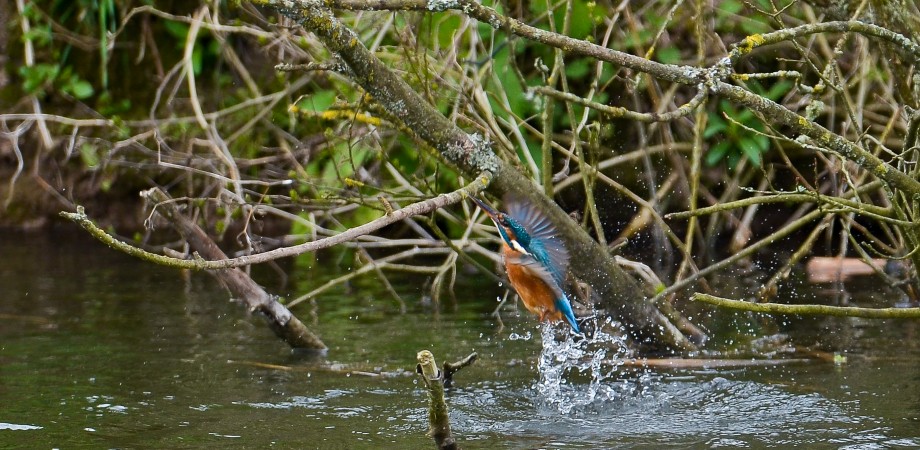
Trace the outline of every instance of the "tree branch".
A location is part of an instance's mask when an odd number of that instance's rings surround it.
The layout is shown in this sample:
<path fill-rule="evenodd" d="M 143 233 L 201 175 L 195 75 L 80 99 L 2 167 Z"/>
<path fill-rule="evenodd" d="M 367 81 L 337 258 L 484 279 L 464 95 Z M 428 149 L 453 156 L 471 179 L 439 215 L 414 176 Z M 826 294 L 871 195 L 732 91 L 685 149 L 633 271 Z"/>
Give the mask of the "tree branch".
<path fill-rule="evenodd" d="M 550 199 L 543 195 L 524 174 L 495 156 L 482 136 L 466 134 L 431 106 L 394 72 L 389 69 L 364 46 L 352 30 L 343 25 L 322 2 L 307 0 L 258 0 L 253 2 L 273 7 L 314 33 L 333 53 L 350 67 L 357 82 L 394 116 L 398 117 L 421 138 L 439 151 L 441 158 L 469 175 L 486 171 L 495 175 L 492 187 L 500 194 L 509 194 L 542 210 L 558 229 L 572 256 L 572 271 L 595 289 L 604 306 L 622 320 L 633 337 L 658 347 L 673 350 L 691 350 L 696 348 L 641 292 L 635 281 L 619 267 L 611 256 Z M 658 67 L 663 65 L 623 53 L 615 52 L 636 64 Z M 481 5 L 460 1 L 462 9 L 472 15 L 474 10 L 484 13 Z M 554 36 L 574 42 L 583 42 L 555 34 Z M 453 2 L 435 2 L 443 6 Z M 702 340 L 703 336 L 693 337 Z"/>
<path fill-rule="evenodd" d="M 327 348 L 323 342 L 283 305 L 256 283 L 244 272 L 238 268 L 227 268 L 214 271 L 211 273 L 222 282 L 232 294 L 252 312 L 259 312 L 267 319 L 269 326 L 277 336 L 281 338 L 293 348 L 323 351 Z M 196 253 L 207 259 L 224 260 L 228 257 L 196 223 L 181 213 L 177 204 L 169 202 L 170 198 L 162 191 L 152 190 L 152 196 L 164 205 L 163 213 Z"/>
<path fill-rule="evenodd" d="M 920 319 L 920 308 L 873 308 L 851 307 L 840 307 L 824 305 L 792 305 L 772 303 L 755 303 L 723 298 L 701 293 L 696 293 L 692 296 L 692 300 L 711 304 L 716 306 L 740 310 L 773 314 L 804 315 L 821 315 L 843 317 L 853 317 L 887 319 Z"/>
<path fill-rule="evenodd" d="M 755 48 L 813 34 L 833 32 L 854 32 L 884 40 L 895 45 L 915 63 L 920 62 L 920 46 L 905 36 L 875 25 L 857 21 L 843 21 L 809 24 L 765 34 L 758 34 L 746 37 L 717 65 L 710 69 L 664 64 L 581 40 L 537 28 L 500 14 L 491 8 L 480 4 L 474 0 L 450 1 L 406 1 L 392 2 L 400 9 L 440 11 L 447 9 L 457 9 L 475 19 L 518 36 L 562 50 L 567 53 L 586 56 L 649 74 L 658 79 L 692 86 L 707 85 L 710 93 L 719 95 L 761 113 L 766 121 L 790 127 L 794 132 L 812 138 L 819 147 L 836 152 L 864 168 L 877 177 L 913 197 L 920 196 L 920 182 L 899 171 L 870 152 L 817 124 L 768 99 L 723 81 L 732 73 L 731 65 Z M 348 4 L 351 9 L 359 9 L 357 1 L 328 0 L 330 7 L 339 7 L 339 3 Z M 373 9 L 385 9 L 391 2 L 375 1 Z"/>
<path fill-rule="evenodd" d="M 339 234 L 314 241 L 261 253 L 233 258 L 224 258 L 216 260 L 206 260 L 199 257 L 190 260 L 173 258 L 148 252 L 116 239 L 94 224 L 82 207 L 78 207 L 76 213 L 60 212 L 61 216 L 77 223 L 85 229 L 93 236 L 110 247 L 136 257 L 158 264 L 182 269 L 203 270 L 239 267 L 262 263 L 285 257 L 293 256 L 331 247 L 370 233 L 386 226 L 417 215 L 426 214 L 439 208 L 457 203 L 470 196 L 477 194 L 488 186 L 492 177 L 490 173 L 485 172 L 468 185 L 453 192 L 408 205 L 365 224 L 345 231 Z M 146 197 L 154 196 L 158 189 L 152 189 L 141 193 Z"/>

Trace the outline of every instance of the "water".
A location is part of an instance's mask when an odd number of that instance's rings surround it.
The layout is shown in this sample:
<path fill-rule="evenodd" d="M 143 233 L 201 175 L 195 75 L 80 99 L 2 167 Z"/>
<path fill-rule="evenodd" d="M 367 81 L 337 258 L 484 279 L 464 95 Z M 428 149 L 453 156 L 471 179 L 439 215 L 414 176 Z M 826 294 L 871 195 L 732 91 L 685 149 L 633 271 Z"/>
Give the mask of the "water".
<path fill-rule="evenodd" d="M 408 313 L 368 278 L 317 299 L 314 306 L 302 305 L 294 311 L 320 334 L 330 348 L 327 359 L 292 353 L 255 317 L 247 317 L 206 274 L 184 278 L 179 272 L 148 265 L 118 254 L 77 234 L 3 234 L 0 238 L 0 286 L 4 286 L 0 310 L 0 448 L 434 448 L 426 434 L 426 396 L 413 374 L 417 350 L 431 349 L 440 362 L 478 351 L 481 360 L 458 374 L 448 398 L 455 434 L 466 449 L 593 448 L 832 448 L 837 449 L 920 448 L 920 322 L 847 319 L 788 320 L 781 328 L 795 342 L 845 354 L 846 363 L 814 362 L 786 366 L 648 371 L 625 366 L 616 339 L 605 335 L 583 340 L 561 339 L 559 331 L 539 326 L 527 315 L 504 311 L 502 330 L 489 315 L 498 288 L 461 279 L 456 301 L 437 310 L 423 305 L 420 280 L 394 280 L 396 288 L 407 303 Z M 261 268 L 255 275 L 269 290 L 293 298 L 335 274 L 299 268 L 290 288 L 281 287 L 273 272 Z M 727 341 L 749 338 L 761 319 L 749 315 L 720 315 L 707 326 L 730 325 Z M 885 303 L 873 289 L 853 293 L 853 301 L 869 304 Z M 333 266 L 335 259 L 316 266 Z"/>

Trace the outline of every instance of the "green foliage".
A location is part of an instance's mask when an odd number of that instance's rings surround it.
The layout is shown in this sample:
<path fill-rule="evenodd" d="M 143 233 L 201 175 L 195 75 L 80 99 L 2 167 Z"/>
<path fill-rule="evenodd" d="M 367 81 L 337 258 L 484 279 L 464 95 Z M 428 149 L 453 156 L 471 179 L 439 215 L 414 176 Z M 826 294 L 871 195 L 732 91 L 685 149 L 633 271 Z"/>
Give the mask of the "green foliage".
<path fill-rule="evenodd" d="M 337 92 L 332 90 L 320 90 L 302 98 L 297 103 L 297 107 L 303 111 L 322 112 L 328 110 L 334 103 L 337 97 Z"/>
<path fill-rule="evenodd" d="M 772 10 L 773 6 L 767 1 L 761 0 L 756 1 L 738 0 L 725 0 L 719 3 L 715 11 L 716 29 L 721 30 L 724 32 L 733 31 L 747 35 L 769 32 L 774 28 L 770 24 L 770 17 L 764 14 L 752 13 L 753 9 L 749 5 L 753 5 L 763 11 L 767 11 Z M 782 6 L 777 2 L 778 7 Z"/>
<path fill-rule="evenodd" d="M 60 92 L 80 100 L 85 99 L 93 95 L 94 91 L 92 84 L 74 73 L 72 67 L 59 64 L 38 63 L 32 66 L 20 66 L 18 72 L 22 79 L 23 91 L 44 98 L 49 92 L 56 91 Z"/>
<path fill-rule="evenodd" d="M 117 116 L 126 113 L 131 109 L 132 103 L 131 99 L 126 97 L 115 99 L 111 92 L 107 90 L 98 95 L 96 99 L 96 107 L 98 112 L 105 117 L 111 117 L 117 120 Z M 127 132 L 130 130 L 122 126 L 119 130 Z M 122 139 L 128 137 L 122 133 Z"/>
<path fill-rule="evenodd" d="M 23 12 L 23 19 L 29 21 L 30 30 L 19 38 L 31 44 L 38 61 L 33 66 L 19 66 L 18 73 L 22 80 L 22 87 L 24 92 L 44 98 L 55 91 L 79 100 L 84 100 L 93 96 L 96 92 L 93 84 L 80 69 L 86 67 L 85 61 L 70 58 L 72 47 L 68 45 L 56 45 L 52 28 L 52 20 L 76 33 L 91 31 L 99 38 L 99 56 L 101 61 L 98 81 L 104 91 L 108 86 L 108 34 L 115 30 L 117 19 L 114 0 L 95 1 L 91 0 L 70 1 L 56 0 L 46 4 L 42 2 L 27 2 Z"/>
<path fill-rule="evenodd" d="M 87 143 L 83 143 L 79 148 L 81 159 L 84 164 L 87 168 L 92 169 L 96 168 L 100 163 L 100 158 L 97 150 L 95 146 L 91 144 Z"/>
<path fill-rule="evenodd" d="M 735 168 L 742 158 L 746 158 L 757 167 L 762 163 L 762 155 L 769 149 L 770 141 L 765 134 L 765 125 L 751 110 L 740 108 L 726 100 L 721 100 L 718 110 L 709 114 L 707 127 L 704 132 L 704 137 L 707 141 L 716 143 L 706 152 L 705 161 L 707 165 L 714 166 L 723 162 L 730 168 Z M 749 87 L 756 93 L 772 100 L 776 100 L 784 94 L 792 87 L 792 83 L 782 80 L 772 85 L 765 93 L 758 83 L 754 82 L 749 83 Z"/>
<path fill-rule="evenodd" d="M 677 47 L 671 47 L 657 48 L 656 54 L 658 61 L 667 64 L 676 64 L 680 63 L 682 59 L 681 50 Z"/>
<path fill-rule="evenodd" d="M 201 75 L 206 64 L 210 66 L 219 59 L 221 51 L 220 43 L 205 33 L 198 33 L 195 40 L 190 43 L 193 47 L 191 57 L 193 73 L 197 76 Z M 188 35 L 190 28 L 189 24 L 184 22 L 164 21 L 164 27 L 168 34 L 174 38 L 176 48 L 184 52 L 188 43 Z"/>

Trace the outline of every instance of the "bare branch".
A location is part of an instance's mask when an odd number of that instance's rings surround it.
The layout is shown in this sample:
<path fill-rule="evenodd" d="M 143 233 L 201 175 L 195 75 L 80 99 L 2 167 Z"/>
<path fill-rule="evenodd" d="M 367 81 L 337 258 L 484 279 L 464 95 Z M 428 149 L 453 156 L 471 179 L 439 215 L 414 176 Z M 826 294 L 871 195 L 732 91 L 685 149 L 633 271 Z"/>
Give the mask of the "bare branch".
<path fill-rule="evenodd" d="M 227 259 L 208 261 L 198 258 L 190 260 L 177 259 L 151 253 L 117 240 L 95 225 L 82 208 L 78 207 L 76 213 L 60 212 L 61 216 L 77 223 L 99 240 L 113 248 L 128 254 L 151 262 L 176 268 L 199 270 L 219 269 L 252 265 L 314 251 L 346 242 L 370 233 L 386 226 L 414 216 L 428 213 L 442 207 L 459 202 L 468 197 L 478 193 L 488 186 L 492 177 L 487 171 L 468 185 L 449 194 L 443 194 L 428 200 L 411 204 L 358 227 L 352 228 L 334 236 L 294 246 L 281 248 L 267 252 Z M 157 201 L 157 188 L 144 192 L 143 195 Z"/>
<path fill-rule="evenodd" d="M 692 300 L 703 302 L 722 307 L 747 311 L 775 314 L 804 315 L 819 315 L 843 317 L 854 317 L 884 319 L 920 319 L 920 308 L 878 308 L 842 307 L 823 305 L 794 305 L 771 303 L 754 303 L 717 297 L 701 293 L 696 293 L 692 296 Z"/>

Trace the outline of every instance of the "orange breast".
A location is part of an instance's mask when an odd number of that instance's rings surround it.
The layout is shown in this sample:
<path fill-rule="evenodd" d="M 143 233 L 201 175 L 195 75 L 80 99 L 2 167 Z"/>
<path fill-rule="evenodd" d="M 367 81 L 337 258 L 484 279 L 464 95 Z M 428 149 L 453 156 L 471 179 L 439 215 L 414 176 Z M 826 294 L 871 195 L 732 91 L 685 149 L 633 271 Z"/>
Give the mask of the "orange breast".
<path fill-rule="evenodd" d="M 562 319 L 562 313 L 556 309 L 554 302 L 555 300 L 555 295 L 550 287 L 541 279 L 522 266 L 506 263 L 505 266 L 510 282 L 522 300 L 526 308 L 539 316 L 541 321 L 549 321 L 554 322 Z"/>

